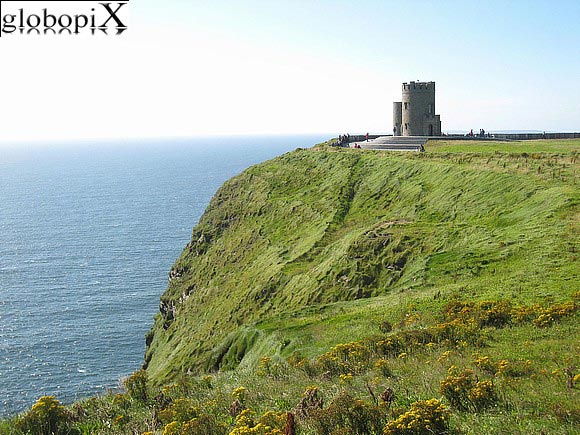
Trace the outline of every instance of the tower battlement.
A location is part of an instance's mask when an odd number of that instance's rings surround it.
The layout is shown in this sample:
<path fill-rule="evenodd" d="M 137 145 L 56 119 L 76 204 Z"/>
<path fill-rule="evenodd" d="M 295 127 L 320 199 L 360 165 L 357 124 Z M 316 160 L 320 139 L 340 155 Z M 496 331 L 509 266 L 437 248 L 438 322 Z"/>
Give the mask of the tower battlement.
<path fill-rule="evenodd" d="M 412 81 L 408 83 L 406 82 L 402 84 L 402 89 L 403 91 L 424 90 L 435 90 L 435 82 L 431 81 L 432 82 L 418 82 Z"/>

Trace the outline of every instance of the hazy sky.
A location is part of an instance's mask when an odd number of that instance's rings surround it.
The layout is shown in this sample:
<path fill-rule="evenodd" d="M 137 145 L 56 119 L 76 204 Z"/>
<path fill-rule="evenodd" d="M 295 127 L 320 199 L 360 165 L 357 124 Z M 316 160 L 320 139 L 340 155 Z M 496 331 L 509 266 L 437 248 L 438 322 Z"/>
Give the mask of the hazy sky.
<path fill-rule="evenodd" d="M 486 128 L 486 130 L 529 129 L 552 131 L 580 131 L 580 1 L 419 1 L 229 0 L 131 0 L 124 14 L 130 28 L 121 36 L 59 36 L 3 35 L 0 41 L 0 141 L 57 139 L 186 136 L 213 134 L 261 134 L 390 132 L 392 128 L 392 101 L 400 99 L 402 81 L 418 80 L 437 82 L 437 111 L 441 116 L 444 131 Z M 29 11 L 59 2 L 2 2 L 4 11 L 23 6 Z"/>

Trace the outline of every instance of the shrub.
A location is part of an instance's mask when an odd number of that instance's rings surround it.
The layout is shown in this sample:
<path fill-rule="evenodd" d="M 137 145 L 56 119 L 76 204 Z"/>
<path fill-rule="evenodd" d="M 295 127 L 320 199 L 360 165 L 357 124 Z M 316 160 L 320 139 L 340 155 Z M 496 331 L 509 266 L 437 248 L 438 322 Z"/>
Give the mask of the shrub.
<path fill-rule="evenodd" d="M 531 360 L 521 361 L 509 361 L 505 359 L 494 361 L 490 356 L 475 357 L 474 365 L 483 371 L 493 376 L 520 377 L 529 375 L 533 372 Z"/>
<path fill-rule="evenodd" d="M 163 435 L 181 435 L 181 424 L 178 422 L 171 422 L 165 426 L 163 431 Z"/>
<path fill-rule="evenodd" d="M 261 376 L 266 376 L 270 375 L 271 371 L 271 367 L 272 363 L 271 358 L 266 356 L 267 357 L 264 357 L 260 358 L 260 362 L 257 368 L 257 374 Z"/>
<path fill-rule="evenodd" d="M 497 405 L 498 399 L 493 383 L 489 380 L 479 381 L 478 382 L 472 370 L 467 369 L 460 371 L 453 365 L 449 370 L 449 375 L 440 382 L 440 393 L 448 400 L 452 407 L 460 411 L 465 411 L 470 410 L 475 411 L 479 411 L 489 407 Z"/>
<path fill-rule="evenodd" d="M 117 393 L 113 398 L 113 405 L 119 408 L 124 410 L 128 408 L 130 405 L 130 401 L 129 397 L 125 394 Z"/>
<path fill-rule="evenodd" d="M 341 385 L 342 384 L 346 384 L 349 385 L 351 384 L 353 379 L 353 375 L 350 373 L 346 374 L 342 374 L 339 376 Z"/>
<path fill-rule="evenodd" d="M 550 326 L 558 321 L 562 318 L 570 315 L 574 313 L 577 309 L 577 307 L 573 300 L 567 303 L 559 304 L 554 304 L 544 309 L 539 310 L 539 316 L 531 322 L 538 327 L 545 327 Z"/>
<path fill-rule="evenodd" d="M 443 309 L 443 313 L 444 319 L 449 320 L 453 320 L 459 318 L 465 318 L 471 316 L 471 314 L 474 304 L 472 303 L 461 301 L 458 297 L 454 297 L 451 301 L 446 304 Z"/>
<path fill-rule="evenodd" d="M 280 379 L 284 374 L 284 366 L 278 362 L 273 362 L 271 357 L 262 357 L 255 373 L 260 376 L 271 377 L 269 378 Z"/>
<path fill-rule="evenodd" d="M 519 324 L 532 321 L 536 316 L 536 311 L 542 308 L 538 305 L 528 307 L 530 306 L 522 306 L 514 307 L 511 312 L 511 318 L 514 323 Z"/>
<path fill-rule="evenodd" d="M 564 317 L 574 314 L 578 309 L 578 294 L 574 294 L 572 300 L 565 303 L 553 304 L 545 308 L 539 305 L 535 305 L 531 307 L 523 306 L 513 307 L 510 302 L 505 300 L 473 302 L 466 302 L 455 298 L 446 304 L 443 310 L 443 316 L 446 322 L 459 321 L 466 324 L 474 323 L 481 327 L 487 326 L 497 328 L 513 323 L 519 324 L 531 321 L 536 327 L 547 327 L 559 321 Z"/>
<path fill-rule="evenodd" d="M 227 433 L 227 429 L 225 425 L 217 422 L 216 418 L 212 415 L 205 414 L 186 422 L 174 425 L 172 431 L 167 434 L 163 431 L 163 435 L 224 435 Z"/>
<path fill-rule="evenodd" d="M 456 298 L 445 305 L 443 313 L 446 321 L 459 320 L 464 323 L 474 322 L 480 327 L 486 326 L 500 328 L 512 322 L 512 309 L 511 302 L 506 300 L 473 302 L 465 302 Z"/>
<path fill-rule="evenodd" d="M 118 415 L 113 421 L 113 425 L 118 426 L 123 426 L 127 424 L 130 420 L 126 415 Z"/>
<path fill-rule="evenodd" d="M 520 324 L 526 322 L 530 322 L 538 327 L 547 327 L 559 321 L 564 317 L 574 314 L 578 309 L 578 293 L 575 293 L 572 300 L 565 303 L 553 304 L 545 308 L 538 304 L 534 305 L 530 307 L 526 306 L 520 306 L 512 309 L 511 314 L 512 322 Z"/>
<path fill-rule="evenodd" d="M 128 395 L 133 399 L 140 402 L 146 402 L 148 399 L 148 395 L 147 384 L 148 378 L 146 370 L 138 370 L 126 379 L 125 379 L 123 383 Z"/>
<path fill-rule="evenodd" d="M 232 396 L 236 399 L 243 403 L 244 400 L 248 390 L 245 387 L 241 386 L 232 391 Z"/>
<path fill-rule="evenodd" d="M 339 374 L 360 373 L 368 367 L 370 363 L 371 352 L 369 348 L 360 342 L 353 342 L 345 344 L 339 344 L 334 347 L 328 352 L 322 355 L 317 358 L 317 363 L 321 371 L 328 371 L 334 375 Z"/>
<path fill-rule="evenodd" d="M 384 435 L 435 435 L 448 433 L 448 423 L 450 412 L 442 406 L 442 405 L 437 399 L 430 399 L 416 402 L 411 405 L 411 410 L 402 414 L 395 420 L 389 422 L 384 429 Z"/>
<path fill-rule="evenodd" d="M 304 357 L 298 352 L 294 352 L 287 358 L 287 362 L 289 366 L 301 370 L 310 377 L 314 377 L 317 373 L 317 369 L 310 361 L 310 360 Z"/>
<path fill-rule="evenodd" d="M 201 378 L 196 378 L 186 374 L 182 374 L 175 379 L 173 383 L 164 385 L 161 391 L 164 397 L 171 399 L 176 398 L 189 396 L 195 392 L 200 390 L 211 389 L 212 377 L 208 375 Z"/>
<path fill-rule="evenodd" d="M 470 407 L 469 393 L 475 385 L 475 378 L 472 370 L 468 370 L 459 371 L 455 366 L 451 366 L 449 370 L 449 375 L 440 382 L 440 392 L 449 402 L 453 408 L 462 411 L 468 410 Z"/>
<path fill-rule="evenodd" d="M 42 396 L 37 401 L 26 414 L 18 419 L 16 424 L 18 429 L 25 433 L 36 435 L 53 435 L 69 433 L 69 428 L 71 421 L 71 416 L 54 396 Z"/>
<path fill-rule="evenodd" d="M 257 420 L 254 418 L 255 413 L 249 409 L 244 409 L 236 418 L 234 426 L 229 435 L 283 435 L 282 429 L 283 429 L 286 422 L 286 412 L 277 413 L 272 411 L 268 411 Z"/>
<path fill-rule="evenodd" d="M 176 422 L 183 423 L 198 417 L 200 414 L 200 409 L 190 400 L 185 398 L 181 398 L 173 401 L 169 407 L 164 409 L 159 412 L 159 417 L 161 421 L 165 423 Z"/>
<path fill-rule="evenodd" d="M 388 361 L 385 359 L 380 359 L 375 362 L 375 368 L 379 370 L 383 376 L 387 377 L 391 377 L 394 375 L 393 374 L 389 365 Z"/>
<path fill-rule="evenodd" d="M 496 328 L 500 328 L 511 323 L 511 314 L 512 306 L 510 301 L 504 300 L 500 300 L 498 301 L 482 301 L 477 304 L 478 323 L 482 326 L 487 326 Z"/>
<path fill-rule="evenodd" d="M 488 380 L 480 381 L 469 391 L 468 399 L 471 405 L 474 410 L 478 411 L 497 405 L 498 399 L 492 382 Z"/>
<path fill-rule="evenodd" d="M 488 356 L 483 356 L 481 357 L 477 356 L 474 362 L 474 365 L 483 371 L 493 376 L 497 373 L 498 367 L 497 369 L 497 364 Z"/>
<path fill-rule="evenodd" d="M 310 414 L 306 425 L 310 427 L 318 434 L 332 434 L 336 433 L 355 434 L 359 434 L 363 435 L 375 433 L 380 433 L 385 423 L 386 417 L 386 413 L 379 407 L 354 398 L 348 393 L 344 391 L 336 397 L 332 401 L 326 409 L 316 409 Z"/>
<path fill-rule="evenodd" d="M 315 410 L 323 408 L 323 400 L 319 392 L 318 387 L 314 386 L 308 386 L 304 392 L 300 401 L 296 407 L 295 413 L 298 417 L 305 418 L 312 414 Z"/>
<path fill-rule="evenodd" d="M 406 348 L 406 344 L 399 335 L 395 334 L 390 336 L 383 340 L 378 341 L 375 346 L 378 353 L 385 356 L 396 356 L 403 352 Z"/>
<path fill-rule="evenodd" d="M 287 420 L 287 412 L 277 412 L 269 410 L 267 411 L 259 418 L 258 423 L 268 426 L 272 428 L 283 429 L 286 424 Z"/>
<path fill-rule="evenodd" d="M 510 361 L 503 359 L 497 362 L 497 375 L 500 375 L 508 377 L 520 377 L 530 375 L 533 371 L 532 364 L 530 360 L 522 361 Z"/>

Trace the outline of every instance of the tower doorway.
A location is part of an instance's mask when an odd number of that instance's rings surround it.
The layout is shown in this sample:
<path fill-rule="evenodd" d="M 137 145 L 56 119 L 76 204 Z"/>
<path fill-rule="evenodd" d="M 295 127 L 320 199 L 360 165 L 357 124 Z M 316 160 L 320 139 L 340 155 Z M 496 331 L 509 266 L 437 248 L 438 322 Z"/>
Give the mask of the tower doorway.
<path fill-rule="evenodd" d="M 433 132 L 433 126 L 431 123 L 429 126 L 429 136 L 433 136 L 434 135 Z"/>

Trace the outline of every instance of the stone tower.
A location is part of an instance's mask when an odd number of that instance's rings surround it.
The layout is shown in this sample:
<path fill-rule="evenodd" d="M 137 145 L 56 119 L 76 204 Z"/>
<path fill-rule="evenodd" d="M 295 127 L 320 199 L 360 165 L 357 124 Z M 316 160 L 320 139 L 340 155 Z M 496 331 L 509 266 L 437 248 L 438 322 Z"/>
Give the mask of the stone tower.
<path fill-rule="evenodd" d="M 441 126 L 440 115 L 435 115 L 435 82 L 411 82 L 402 84 L 402 102 L 394 102 L 393 107 L 393 131 L 396 136 L 437 136 L 441 135 Z"/>

